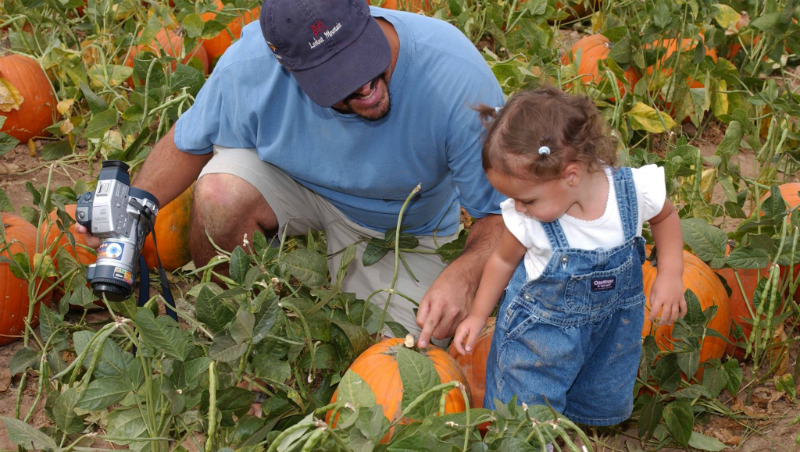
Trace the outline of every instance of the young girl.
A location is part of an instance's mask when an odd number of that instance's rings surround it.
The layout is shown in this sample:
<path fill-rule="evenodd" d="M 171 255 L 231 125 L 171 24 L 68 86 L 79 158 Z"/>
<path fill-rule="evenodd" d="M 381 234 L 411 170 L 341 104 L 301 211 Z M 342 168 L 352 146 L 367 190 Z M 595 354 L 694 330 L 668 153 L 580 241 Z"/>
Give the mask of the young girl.
<path fill-rule="evenodd" d="M 666 196 L 663 168 L 650 165 L 637 169 L 615 167 L 615 152 L 599 111 L 589 98 L 570 96 L 551 87 L 514 95 L 503 109 L 480 108 L 488 130 L 481 158 L 491 185 L 510 198 L 501 204 L 505 227 L 501 242 L 488 260 L 469 316 L 458 327 L 453 342 L 460 353 L 470 353 L 476 338 L 502 296 L 488 360 L 484 407 L 494 409 L 496 399 L 505 404 L 516 394 L 518 403 L 549 404 L 575 422 L 598 426 L 618 424 L 629 417 L 632 409 L 632 392 L 640 358 L 641 332 L 645 315 L 641 265 L 645 257 L 642 223 L 648 220 L 659 252 L 659 271 L 651 292 L 651 320 L 659 319 L 659 324 L 670 324 L 687 311 L 682 288 L 682 238 L 679 217 Z"/>

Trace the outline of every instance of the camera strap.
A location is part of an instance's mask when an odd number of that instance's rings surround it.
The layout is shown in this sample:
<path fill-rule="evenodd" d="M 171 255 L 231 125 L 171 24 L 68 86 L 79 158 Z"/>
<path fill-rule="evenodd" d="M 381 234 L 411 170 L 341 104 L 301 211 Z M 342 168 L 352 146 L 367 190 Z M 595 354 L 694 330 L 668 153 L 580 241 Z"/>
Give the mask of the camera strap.
<path fill-rule="evenodd" d="M 155 216 L 148 207 L 139 205 L 140 209 L 141 215 L 146 221 L 151 235 L 153 239 L 154 248 L 156 256 L 162 295 L 165 301 L 165 307 L 166 313 L 176 321 L 178 320 L 175 302 L 169 286 L 166 273 L 162 265 L 158 251 L 155 229 Z M 146 262 L 143 255 L 140 254 L 139 263 L 140 284 L 138 306 L 143 306 L 149 299 L 149 274 Z"/>

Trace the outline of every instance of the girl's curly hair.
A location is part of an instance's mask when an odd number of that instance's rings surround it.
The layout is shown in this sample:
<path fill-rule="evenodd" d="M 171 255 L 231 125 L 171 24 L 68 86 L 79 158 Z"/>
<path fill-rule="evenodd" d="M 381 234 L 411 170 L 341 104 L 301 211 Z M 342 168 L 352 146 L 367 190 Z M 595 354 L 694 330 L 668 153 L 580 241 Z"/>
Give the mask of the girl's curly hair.
<path fill-rule="evenodd" d="M 543 87 L 531 91 L 514 94 L 500 110 L 483 105 L 476 108 L 487 130 L 487 134 L 482 151 L 482 163 L 485 171 L 492 170 L 524 179 L 547 180 L 558 178 L 567 164 L 573 162 L 584 162 L 592 172 L 604 167 L 616 165 L 616 152 L 603 117 L 592 100 L 584 96 L 572 96 L 552 87 Z M 550 149 L 550 154 L 538 152 L 542 145 Z"/>

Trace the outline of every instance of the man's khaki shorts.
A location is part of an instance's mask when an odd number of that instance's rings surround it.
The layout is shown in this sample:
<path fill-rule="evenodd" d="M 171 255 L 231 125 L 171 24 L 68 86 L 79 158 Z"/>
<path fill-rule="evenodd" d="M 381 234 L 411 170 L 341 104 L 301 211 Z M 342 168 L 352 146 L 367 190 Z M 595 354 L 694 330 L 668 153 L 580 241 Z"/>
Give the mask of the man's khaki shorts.
<path fill-rule="evenodd" d="M 341 259 L 341 250 L 358 241 L 356 257 L 350 266 L 342 288 L 346 292 L 354 292 L 358 298 L 365 299 L 378 289 L 390 289 L 394 273 L 394 253 L 390 252 L 378 262 L 368 267 L 363 266 L 361 257 L 370 237 L 384 238 L 384 234 L 361 226 L 352 221 L 328 201 L 298 183 L 278 168 L 261 160 L 254 149 L 214 147 L 214 156 L 203 169 L 200 176 L 217 173 L 231 174 L 240 177 L 258 189 L 277 216 L 280 227 L 279 238 L 285 228 L 287 235 L 304 235 L 310 231 L 324 231 L 327 239 L 329 271 L 331 275 L 336 275 Z M 437 254 L 402 253 L 417 280 L 415 281 L 400 262 L 395 289 L 410 297 L 419 303 L 426 291 L 446 265 Z M 403 297 L 393 295 L 388 311 L 389 315 L 413 334 L 419 335 L 420 329 L 415 322 L 414 305 Z M 419 250 L 435 250 L 436 246 L 431 236 L 419 236 Z M 372 297 L 372 302 L 383 308 L 387 299 L 387 294 L 383 292 Z M 456 239 L 457 235 L 437 236 L 435 241 L 440 245 Z"/>

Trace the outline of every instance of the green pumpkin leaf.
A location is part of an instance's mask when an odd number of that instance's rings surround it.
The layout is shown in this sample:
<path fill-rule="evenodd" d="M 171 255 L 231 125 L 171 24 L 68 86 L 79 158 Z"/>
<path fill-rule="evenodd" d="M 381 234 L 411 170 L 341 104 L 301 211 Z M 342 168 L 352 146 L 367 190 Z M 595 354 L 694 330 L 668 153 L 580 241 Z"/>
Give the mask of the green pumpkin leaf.
<path fill-rule="evenodd" d="M 68 389 L 59 395 L 55 402 L 53 409 L 53 416 L 57 427 L 62 431 L 69 434 L 81 432 L 84 428 L 82 419 L 75 413 L 75 409 L 78 402 L 79 394 L 77 388 L 73 387 Z"/>
<path fill-rule="evenodd" d="M 123 351 L 116 342 L 107 339 L 104 344 L 102 353 L 97 366 L 94 372 L 94 376 L 99 377 L 116 377 L 124 375 L 133 359 L 133 354 Z M 78 354 L 82 353 L 84 349 L 95 333 L 88 331 L 80 331 L 73 334 L 73 339 L 75 350 Z M 89 351 L 84 362 L 84 367 L 88 366 L 91 361 L 93 355 L 93 351 Z"/>
<path fill-rule="evenodd" d="M 38 370 L 41 357 L 41 353 L 37 352 L 31 348 L 27 347 L 23 347 L 14 354 L 8 364 L 9 373 L 13 376 L 19 374 L 29 369 Z"/>
<path fill-rule="evenodd" d="M 706 367 L 703 376 L 702 384 L 706 389 L 712 398 L 716 398 L 723 389 L 725 389 L 729 382 L 727 372 L 722 367 L 720 360 L 716 359 L 706 361 L 705 365 Z"/>
<path fill-rule="evenodd" d="M 714 438 L 709 437 L 698 432 L 692 431 L 688 444 L 692 448 L 705 451 L 716 452 L 723 450 L 727 448 L 725 444 Z"/>
<path fill-rule="evenodd" d="M 641 412 L 638 423 L 638 432 L 639 436 L 642 440 L 646 440 L 650 438 L 660 422 L 664 408 L 664 404 L 656 394 L 646 405 L 645 405 Z"/>
<path fill-rule="evenodd" d="M 187 341 L 182 330 L 172 318 L 168 316 L 159 316 L 157 319 L 150 310 L 142 307 L 137 309 L 136 316 L 134 320 L 142 340 L 149 346 L 152 347 L 158 351 L 162 351 L 167 355 L 182 361 L 186 358 L 186 354 L 188 350 Z"/>
<path fill-rule="evenodd" d="M 235 316 L 237 314 L 228 307 L 226 303 L 221 300 L 216 299 L 214 292 L 205 285 L 200 290 L 195 303 L 196 318 L 210 329 L 212 333 L 216 334 L 224 330 Z"/>
<path fill-rule="evenodd" d="M 324 256 L 314 251 L 305 249 L 301 249 L 285 255 L 280 260 L 290 274 L 295 277 L 302 283 L 308 287 L 317 289 L 328 283 L 328 269 L 326 260 Z"/>
<path fill-rule="evenodd" d="M 81 398 L 76 407 L 80 409 L 94 411 L 101 410 L 121 401 L 132 389 L 126 377 L 112 377 L 110 378 L 102 378 L 94 380 L 87 386 Z"/>
<path fill-rule="evenodd" d="M 58 447 L 54 440 L 48 435 L 22 421 L 16 419 L 5 417 L 0 417 L 5 425 L 8 436 L 14 443 L 26 450 L 56 450 Z"/>
<path fill-rule="evenodd" d="M 672 402 L 667 405 L 664 410 L 663 415 L 667 428 L 674 439 L 683 446 L 687 446 L 689 442 L 694 424 L 694 417 L 691 408 L 691 403 L 686 399 L 680 399 Z"/>
<path fill-rule="evenodd" d="M 402 409 L 406 408 L 417 398 L 432 387 L 441 384 L 441 380 L 431 360 L 423 355 L 424 351 L 419 352 L 409 349 L 402 345 L 398 345 L 395 349 L 397 354 L 397 363 L 400 376 L 403 384 Z M 431 395 L 413 411 L 408 416 L 415 419 L 422 419 L 438 412 L 438 404 L 441 393 Z"/>
<path fill-rule="evenodd" d="M 384 240 L 376 238 L 372 238 L 367 244 L 364 252 L 362 256 L 362 263 L 364 267 L 370 266 L 376 263 L 386 255 L 390 250 L 388 243 Z"/>
<path fill-rule="evenodd" d="M 108 440 L 114 444 L 125 445 L 137 443 L 127 440 L 146 436 L 147 427 L 138 406 L 131 409 L 114 409 L 108 417 L 108 422 L 107 435 L 116 439 Z"/>
<path fill-rule="evenodd" d="M 700 218 L 690 218 L 681 220 L 681 225 L 683 232 L 683 239 L 692 249 L 697 256 L 704 261 L 710 261 L 716 258 L 724 258 L 727 247 L 727 235 L 721 230 L 709 224 L 707 220 Z"/>

